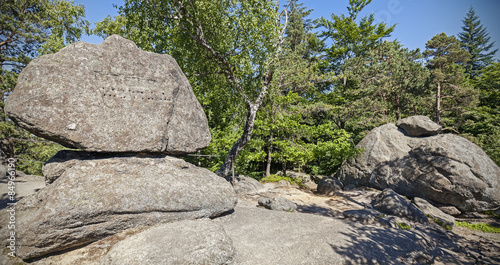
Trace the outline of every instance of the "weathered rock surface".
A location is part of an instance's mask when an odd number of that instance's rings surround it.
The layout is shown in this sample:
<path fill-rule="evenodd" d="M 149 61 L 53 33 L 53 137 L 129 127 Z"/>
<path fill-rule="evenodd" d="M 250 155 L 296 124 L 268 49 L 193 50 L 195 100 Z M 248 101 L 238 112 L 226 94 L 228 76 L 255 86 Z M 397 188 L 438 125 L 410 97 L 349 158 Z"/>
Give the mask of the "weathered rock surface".
<path fill-rule="evenodd" d="M 460 215 L 461 213 L 462 212 L 455 207 L 453 206 L 441 206 L 443 207 L 438 207 L 441 211 L 449 215 L 455 216 L 456 215 Z"/>
<path fill-rule="evenodd" d="M 252 194 L 256 193 L 265 189 L 264 187 L 260 182 L 253 178 L 241 175 L 240 175 L 236 177 L 237 181 L 237 182 L 233 184 L 234 191 L 238 194 Z"/>
<path fill-rule="evenodd" d="M 297 205 L 293 202 L 283 197 L 268 198 L 262 197 L 263 198 L 259 198 L 258 203 L 261 207 L 262 206 L 267 209 L 279 211 L 284 211 L 291 212 L 296 210 L 297 209 Z"/>
<path fill-rule="evenodd" d="M 134 43 L 114 34 L 98 45 L 79 42 L 70 45 L 55 54 L 42 56 L 32 61 L 20 74 L 15 90 L 8 98 L 5 108 L 7 115 L 19 125 L 37 135 L 57 142 L 67 147 L 76 148 L 88 151 L 111 152 L 178 153 L 191 153 L 209 145 L 211 139 L 206 116 L 187 79 L 172 56 L 152 53 L 139 50 Z"/>
<path fill-rule="evenodd" d="M 217 216 L 234 208 L 238 200 L 230 184 L 207 169 L 199 168 L 180 159 L 169 157 L 101 157 L 79 160 L 74 163 L 70 161 L 60 177 L 37 193 L 27 197 L 16 204 L 16 225 L 23 228 L 16 232 L 17 237 L 18 255 L 24 259 L 32 258 L 88 243 L 138 225 L 153 225 L 185 219 L 192 219 Z M 3 218 L 7 216 L 3 211 L 0 217 L 2 229 L 1 234 L 3 240 L 6 235 L 6 222 Z"/>
<path fill-rule="evenodd" d="M 339 191 L 342 190 L 342 184 L 338 179 L 330 177 L 325 177 L 318 183 L 317 192 L 319 194 L 328 195 L 330 196 L 335 194 Z"/>
<path fill-rule="evenodd" d="M 393 124 L 387 124 L 373 129 L 356 147 L 364 149 L 363 153 L 344 164 L 337 173 L 337 177 L 346 185 L 351 184 L 364 185 L 379 189 L 391 188 L 398 193 L 410 197 L 421 197 L 447 205 L 452 205 L 463 211 L 483 211 L 495 209 L 500 205 L 500 169 L 486 154 L 482 149 L 464 138 L 451 134 L 447 134 L 421 138 L 407 136 Z"/>
<path fill-rule="evenodd" d="M 8 173 L 7 167 L 6 167 L 2 165 L 0 165 L 0 175 L 2 179 L 3 177 L 7 176 L 7 171 Z"/>
<path fill-rule="evenodd" d="M 455 225 L 455 219 L 454 217 L 443 212 L 438 208 L 429 203 L 427 200 L 421 198 L 415 197 L 414 200 L 415 205 L 423 211 L 426 215 L 431 217 L 432 218 L 439 224 L 445 227 L 449 227 L 449 229 L 453 229 Z"/>
<path fill-rule="evenodd" d="M 382 213 L 376 210 L 372 209 L 361 209 L 359 210 L 352 210 L 344 211 L 343 214 L 345 218 L 349 219 L 366 224 L 370 224 L 374 223 L 377 219 L 377 218 L 382 217 Z"/>
<path fill-rule="evenodd" d="M 405 131 L 408 136 L 431 136 L 439 134 L 443 128 L 441 126 L 434 122 L 427 116 L 413 116 L 403 119 L 399 120 L 396 124 L 397 126 Z"/>
<path fill-rule="evenodd" d="M 388 228 L 372 225 L 366 225 L 349 222 L 339 219 L 316 215 L 293 212 L 271 211 L 254 207 L 246 207 L 238 205 L 233 214 L 214 219 L 214 222 L 221 224 L 233 242 L 237 255 L 234 263 L 252 265 L 301 264 L 399 264 L 399 259 L 408 252 L 418 250 L 428 253 L 434 253 L 435 247 L 433 240 L 418 232 Z"/>
<path fill-rule="evenodd" d="M 101 261 L 100 265 L 116 265 L 153 264 L 230 264 L 234 260 L 236 253 L 232 241 L 221 226 L 207 219 L 194 221 L 188 220 L 165 224 L 157 226 L 135 235 L 117 243 L 106 255 Z"/>
<path fill-rule="evenodd" d="M 385 189 L 376 197 L 372 203 L 373 207 L 378 210 L 385 213 L 406 218 L 417 222 L 424 223 L 428 223 L 428 219 L 424 213 L 407 199 L 401 196 L 392 190 L 390 189 Z"/>

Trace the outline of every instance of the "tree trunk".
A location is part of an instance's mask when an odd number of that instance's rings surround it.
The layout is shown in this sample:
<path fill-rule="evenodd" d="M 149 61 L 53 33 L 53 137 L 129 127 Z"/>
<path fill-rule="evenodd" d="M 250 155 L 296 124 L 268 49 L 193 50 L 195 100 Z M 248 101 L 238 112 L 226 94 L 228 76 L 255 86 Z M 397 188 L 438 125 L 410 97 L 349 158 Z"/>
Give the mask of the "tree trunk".
<path fill-rule="evenodd" d="M 396 95 L 397 111 L 397 121 L 401 120 L 401 112 L 400 101 L 399 96 Z"/>
<path fill-rule="evenodd" d="M 437 87 L 436 102 L 436 123 L 439 124 L 440 124 L 440 120 L 441 104 L 441 83 L 437 83 Z"/>
<path fill-rule="evenodd" d="M 230 175 L 231 171 L 231 166 L 233 157 L 235 159 L 241 150 L 248 144 L 251 139 L 252 134 L 254 127 L 256 115 L 259 108 L 261 101 L 254 104 L 248 103 L 248 112 L 244 129 L 242 136 L 237 140 L 231 149 L 223 164 L 216 173 L 218 175 L 222 177 L 226 178 Z"/>
<path fill-rule="evenodd" d="M 266 177 L 270 176 L 271 172 L 271 167 L 272 159 L 271 154 L 272 156 L 273 140 L 273 131 L 271 128 L 270 133 L 269 143 L 268 154 L 268 158 L 266 168 Z"/>

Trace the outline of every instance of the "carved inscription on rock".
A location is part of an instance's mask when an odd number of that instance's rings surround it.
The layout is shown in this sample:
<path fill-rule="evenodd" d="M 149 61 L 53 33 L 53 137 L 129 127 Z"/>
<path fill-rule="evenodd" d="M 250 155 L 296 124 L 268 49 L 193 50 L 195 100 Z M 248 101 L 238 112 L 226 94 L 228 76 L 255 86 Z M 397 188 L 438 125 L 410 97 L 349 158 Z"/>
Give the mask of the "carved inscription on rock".
<path fill-rule="evenodd" d="M 98 45 L 88 44 L 80 42 L 67 46 L 58 53 L 40 57 L 32 61 L 21 74 L 14 92 L 9 96 L 5 110 L 11 119 L 35 134 L 60 143 L 68 147 L 101 152 L 123 152 L 168 153 L 173 154 L 194 152 L 209 145 L 210 139 L 207 119 L 188 81 L 175 61 L 171 56 L 156 54 L 139 50 L 133 42 L 114 35 Z"/>
<path fill-rule="evenodd" d="M 180 86 L 169 73 L 167 77 L 161 80 L 153 79 L 145 79 L 140 77 L 119 75 L 96 73 L 95 75 L 96 83 L 101 84 L 99 87 L 103 98 L 114 98 L 126 100 L 142 100 L 161 101 L 172 102 L 173 98 L 173 90 L 168 88 Z"/>

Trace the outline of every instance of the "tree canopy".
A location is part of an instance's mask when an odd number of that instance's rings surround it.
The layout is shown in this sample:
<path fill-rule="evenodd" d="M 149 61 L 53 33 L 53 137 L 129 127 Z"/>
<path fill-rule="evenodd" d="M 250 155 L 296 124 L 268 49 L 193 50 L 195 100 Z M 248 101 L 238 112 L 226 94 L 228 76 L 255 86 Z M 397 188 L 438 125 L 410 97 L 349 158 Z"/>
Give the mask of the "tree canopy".
<path fill-rule="evenodd" d="M 482 69 L 492 62 L 493 57 L 498 49 L 492 49 L 494 45 L 494 42 L 490 42 L 490 38 L 486 29 L 481 23 L 478 16 L 476 15 L 473 7 L 471 6 L 469 11 L 463 21 L 462 31 L 458 35 L 462 48 L 469 52 L 470 58 L 466 65 L 466 71 L 472 78 L 477 77 Z"/>
<path fill-rule="evenodd" d="M 313 174 L 332 175 L 343 162 L 360 153 L 354 146 L 374 127 L 414 115 L 428 115 L 444 126 L 446 132 L 457 133 L 477 143 L 500 165 L 500 153 L 499 66 L 491 60 L 497 50 L 472 7 L 463 21 L 462 32 L 456 37 L 440 33 L 428 40 L 424 51 L 407 49 L 402 42 L 386 40 L 397 26 L 376 22 L 374 14 L 359 16 L 372 0 L 350 0 L 345 13 L 332 13 L 330 18 L 311 19 L 312 10 L 298 0 L 291 0 L 284 3 L 272 0 L 180 0 L 125 0 L 115 17 L 108 16 L 92 29 L 84 18 L 84 6 L 61 0 L 0 1 L 0 53 L 2 93 L 6 98 L 15 86 L 17 76 L 30 60 L 44 54 L 55 52 L 87 33 L 103 37 L 118 34 L 133 41 L 143 50 L 172 55 L 188 78 L 208 118 L 212 141 L 210 146 L 184 159 L 228 177 L 234 163 L 236 174 L 245 174 L 258 178 L 271 175 L 279 171 L 296 170 Z M 46 161 L 60 146 L 45 143 L 16 142 L 16 155 L 27 160 Z M 4 114 L 2 101 L 1 133 L 3 143 L 9 137 L 33 140 L 41 140 L 15 126 Z M 39 172 L 41 166 L 27 163 L 19 169 L 34 173 Z"/>

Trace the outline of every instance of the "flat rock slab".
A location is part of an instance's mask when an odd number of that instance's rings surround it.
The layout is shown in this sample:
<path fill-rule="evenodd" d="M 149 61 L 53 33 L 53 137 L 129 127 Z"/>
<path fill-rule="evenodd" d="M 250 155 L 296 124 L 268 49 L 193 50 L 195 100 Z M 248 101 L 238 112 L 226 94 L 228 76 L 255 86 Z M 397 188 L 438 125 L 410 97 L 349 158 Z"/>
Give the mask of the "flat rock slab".
<path fill-rule="evenodd" d="M 38 192 L 19 201 L 16 206 L 16 237 L 17 254 L 24 259 L 36 258 L 51 253 L 86 244 L 135 226 L 147 226 L 174 221 L 218 216 L 233 209 L 238 201 L 236 195 L 230 184 L 207 169 L 199 168 L 180 159 L 169 157 L 111 157 L 88 160 L 80 160 L 70 166 L 52 183 Z M 1 241 L 7 236 L 7 214 L 4 209 L 0 214 Z"/>
<path fill-rule="evenodd" d="M 236 254 L 232 241 L 221 226 L 207 219 L 202 220 L 188 220 L 161 225 L 152 228 L 121 241 L 114 246 L 100 262 L 101 265 L 124 265 L 147 264 L 177 264 L 181 265 L 186 264 L 231 264 Z"/>
<path fill-rule="evenodd" d="M 79 42 L 70 45 L 55 54 L 42 56 L 30 62 L 20 75 L 14 92 L 8 97 L 5 108 L 6 114 L 20 126 L 37 135 L 59 143 L 67 147 L 100 152 L 123 152 L 168 153 L 173 154 L 194 152 L 209 145 L 211 139 L 206 116 L 187 79 L 176 62 L 172 57 L 139 50 L 134 43 L 114 34 L 98 45 Z"/>
<path fill-rule="evenodd" d="M 292 264 L 400 264 L 404 254 L 414 251 L 429 253 L 434 252 L 435 246 L 431 239 L 418 232 L 368 225 L 363 225 L 327 217 L 293 212 L 271 211 L 254 207 L 237 206 L 233 214 L 214 219 L 215 222 L 220 224 L 232 240 L 237 253 L 234 264 L 263 265 Z"/>

